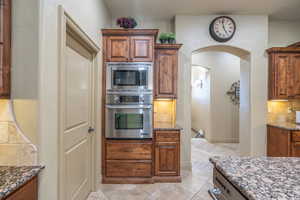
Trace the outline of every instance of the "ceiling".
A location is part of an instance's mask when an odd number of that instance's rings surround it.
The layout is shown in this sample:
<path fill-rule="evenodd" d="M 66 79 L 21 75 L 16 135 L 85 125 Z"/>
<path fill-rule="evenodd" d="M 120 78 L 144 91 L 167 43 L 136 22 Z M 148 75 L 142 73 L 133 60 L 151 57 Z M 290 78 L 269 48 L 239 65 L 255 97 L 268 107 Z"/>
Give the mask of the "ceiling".
<path fill-rule="evenodd" d="M 113 16 L 118 17 L 120 16 L 147 17 L 155 19 L 169 19 L 177 15 L 191 15 L 214 14 L 253 14 L 257 15 L 264 14 L 270 15 L 271 19 L 282 20 L 300 20 L 300 0 L 105 0 Z"/>

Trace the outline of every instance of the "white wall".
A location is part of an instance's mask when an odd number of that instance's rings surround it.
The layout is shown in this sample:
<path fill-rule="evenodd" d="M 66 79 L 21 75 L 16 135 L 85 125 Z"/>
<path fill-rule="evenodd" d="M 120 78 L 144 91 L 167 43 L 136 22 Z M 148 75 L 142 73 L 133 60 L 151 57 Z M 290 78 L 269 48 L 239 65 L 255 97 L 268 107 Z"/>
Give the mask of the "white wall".
<path fill-rule="evenodd" d="M 192 82 L 191 80 L 192 88 L 192 97 L 191 101 L 192 107 L 192 116 L 191 123 L 193 129 L 197 131 L 202 130 L 205 132 L 205 137 L 210 140 L 211 136 L 211 115 L 210 111 L 211 107 L 211 99 L 210 74 L 211 76 L 210 70 L 203 67 L 197 66 L 193 66 L 192 69 Z M 200 78 L 202 81 L 202 87 L 200 86 L 201 82 L 199 82 Z"/>
<path fill-rule="evenodd" d="M 241 155 L 246 155 L 250 153 L 248 152 L 251 152 L 251 140 L 251 122 L 251 113 L 252 111 L 250 106 L 251 102 L 251 83 L 251 70 L 251 59 L 250 55 L 247 55 L 247 56 L 240 60 L 240 100 L 239 115 L 240 113 L 239 122 L 239 143 L 240 141 L 239 151 Z"/>
<path fill-rule="evenodd" d="M 39 199 L 48 200 L 54 200 L 58 199 L 58 151 L 59 149 L 58 144 L 58 88 L 59 36 L 59 23 L 59 18 L 58 6 L 62 5 L 66 11 L 85 32 L 93 39 L 95 43 L 101 46 L 101 28 L 109 28 L 111 24 L 110 14 L 102 0 L 90 0 L 86 1 L 78 0 L 40 0 L 40 42 L 39 80 L 39 92 L 40 102 L 39 111 L 40 125 L 39 130 L 40 138 L 39 142 L 40 150 L 40 163 L 46 166 L 41 176 L 40 182 Z M 100 162 L 100 126 L 98 123 L 97 127 L 97 158 L 96 163 L 99 165 L 96 167 L 97 171 L 96 177 L 100 178 L 101 163 Z M 101 59 L 102 52 L 100 52 L 98 57 L 99 61 L 98 63 L 102 63 Z M 102 111 L 99 105 L 96 112 L 100 115 Z M 97 95 L 99 103 L 100 101 L 100 89 Z M 99 77 L 97 86 L 100 86 L 101 79 Z M 100 72 L 102 67 L 100 64 L 99 70 Z M 100 123 L 99 117 L 96 122 Z M 99 71 L 98 75 L 101 77 Z"/>
<path fill-rule="evenodd" d="M 209 116 L 202 105 L 201 99 L 193 99 L 198 96 L 204 97 L 208 96 L 195 87 L 196 91 L 192 90 L 192 113 L 192 127 L 194 128 L 193 124 L 201 123 L 203 121 L 210 120 L 211 131 L 207 133 L 207 139 L 211 142 L 239 142 L 239 106 L 232 103 L 229 96 L 226 93 L 234 82 L 240 81 L 240 58 L 234 55 L 224 52 L 200 52 L 202 53 L 193 54 L 192 59 L 192 63 L 210 68 L 210 100 L 209 104 L 210 110 L 210 114 Z M 202 107 L 202 110 L 198 110 L 198 106 Z M 204 110 L 204 113 L 201 111 Z"/>
<path fill-rule="evenodd" d="M 38 41 L 39 33 L 39 0 L 27 0 L 25 1 L 13 0 L 12 5 L 12 51 L 11 90 L 11 94 L 16 120 L 23 133 L 33 144 L 37 145 L 38 141 L 38 135 L 37 131 L 38 127 L 38 75 L 39 67 L 38 69 L 39 39 Z"/>
<path fill-rule="evenodd" d="M 269 47 L 282 47 L 287 46 L 300 41 L 300 22 L 298 21 L 270 21 L 269 24 Z"/>
<path fill-rule="evenodd" d="M 251 120 L 249 120 L 251 135 L 251 149 L 247 154 L 258 155 L 265 155 L 266 137 L 266 112 L 267 90 L 267 58 L 264 53 L 268 46 L 268 16 L 259 16 L 233 15 L 232 18 L 236 21 L 237 29 L 235 36 L 232 40 L 224 44 L 240 48 L 245 50 L 251 53 L 251 66 L 250 71 L 251 77 L 251 93 L 250 97 L 251 113 Z M 184 129 L 182 140 L 183 144 L 182 149 L 182 159 L 186 164 L 190 162 L 190 141 L 191 119 L 191 108 L 190 104 L 191 100 L 191 91 L 189 90 L 189 86 L 191 78 L 191 56 L 193 51 L 205 47 L 219 44 L 212 39 L 209 34 L 209 25 L 213 19 L 218 16 L 212 15 L 204 15 L 202 16 L 176 16 L 175 21 L 175 28 L 178 42 L 183 43 L 184 44 L 180 52 L 180 56 L 179 61 L 180 65 L 179 70 L 179 88 L 177 113 L 181 113 L 177 117 L 179 123 Z"/>

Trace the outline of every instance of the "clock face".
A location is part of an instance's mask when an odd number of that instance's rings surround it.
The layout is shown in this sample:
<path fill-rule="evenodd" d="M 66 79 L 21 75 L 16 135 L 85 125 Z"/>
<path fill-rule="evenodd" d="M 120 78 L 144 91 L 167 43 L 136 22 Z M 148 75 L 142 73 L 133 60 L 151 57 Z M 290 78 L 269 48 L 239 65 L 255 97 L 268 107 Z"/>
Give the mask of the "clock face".
<path fill-rule="evenodd" d="M 234 20 L 231 18 L 226 16 L 222 16 L 214 19 L 210 26 L 210 33 L 211 35 L 216 41 L 221 42 L 226 42 L 230 40 L 234 35 L 236 30 L 236 26 Z"/>

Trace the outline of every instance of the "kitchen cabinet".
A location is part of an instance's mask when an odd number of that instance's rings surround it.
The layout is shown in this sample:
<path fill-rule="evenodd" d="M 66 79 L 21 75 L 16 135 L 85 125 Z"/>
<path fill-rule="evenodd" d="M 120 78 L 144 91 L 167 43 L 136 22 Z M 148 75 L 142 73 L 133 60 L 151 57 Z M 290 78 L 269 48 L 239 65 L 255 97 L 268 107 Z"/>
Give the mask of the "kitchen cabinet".
<path fill-rule="evenodd" d="M 154 62 L 154 42 L 156 38 L 158 31 L 157 29 L 134 29 L 130 30 L 118 29 L 103 29 L 102 32 L 104 37 L 105 57 L 106 62 Z"/>
<path fill-rule="evenodd" d="M 176 98 L 177 96 L 177 87 L 178 65 L 178 52 L 180 48 L 183 45 L 179 44 L 156 44 L 155 47 L 155 64 L 154 83 L 155 87 L 154 92 L 155 98 Z"/>
<path fill-rule="evenodd" d="M 173 131 L 168 130 L 164 131 L 155 131 L 155 172 L 156 180 L 159 182 L 164 182 L 164 181 L 168 182 L 171 180 L 167 177 L 173 178 L 174 182 L 179 182 L 181 181 L 180 174 L 180 131 Z"/>
<path fill-rule="evenodd" d="M 294 157 L 300 157 L 300 131 L 294 131 L 292 135 L 292 141 L 291 150 L 292 148 L 291 152 L 291 156 Z"/>
<path fill-rule="evenodd" d="M 153 62 L 154 46 L 154 37 L 150 36 L 133 36 L 129 38 L 131 39 L 130 46 L 131 53 L 130 54 L 130 61 L 137 62 Z"/>
<path fill-rule="evenodd" d="M 109 140 L 107 139 L 105 143 L 105 150 L 104 148 L 105 156 L 105 163 L 104 167 L 102 171 L 104 171 L 103 183 L 153 183 L 152 177 L 153 173 L 152 171 L 153 167 L 153 143 L 151 139 L 139 140 Z"/>
<path fill-rule="evenodd" d="M 268 49 L 267 51 L 269 55 L 269 100 L 284 99 L 300 99 L 300 47 L 296 44 L 293 46 L 277 48 L 276 47 Z"/>
<path fill-rule="evenodd" d="M 295 142 L 292 144 L 292 148 L 291 155 L 293 157 L 300 157 L 300 142 Z"/>
<path fill-rule="evenodd" d="M 290 156 L 291 135 L 290 131 L 280 128 L 268 126 L 267 139 L 267 154 L 268 156 L 277 157 L 283 157 Z"/>
<path fill-rule="evenodd" d="M 291 92 L 290 93 L 293 98 L 299 99 L 300 97 L 300 50 L 298 54 L 292 54 L 290 57 L 290 77 L 289 76 L 287 77 L 291 79 L 290 80 L 289 86 L 291 90 Z"/>
<path fill-rule="evenodd" d="M 38 198 L 38 179 L 39 178 L 35 177 L 27 183 L 25 185 L 18 189 L 3 200 L 37 200 Z"/>
<path fill-rule="evenodd" d="M 287 130 L 287 129 L 270 126 L 268 124 L 267 131 L 267 156 L 276 157 L 300 157 L 300 131 Z"/>
<path fill-rule="evenodd" d="M 118 62 L 125 62 L 129 61 L 129 45 L 130 47 L 129 37 L 125 36 L 108 36 L 106 40 L 106 57 L 107 61 Z"/>
<path fill-rule="evenodd" d="M 107 174 L 106 172 L 107 177 L 152 177 L 152 173 L 151 170 L 152 166 L 152 162 L 150 160 L 146 161 L 134 160 L 108 160 L 107 163 Z"/>
<path fill-rule="evenodd" d="M 1 0 L 0 7 L 0 98 L 9 98 L 10 96 L 10 79 L 11 57 L 11 0 Z"/>

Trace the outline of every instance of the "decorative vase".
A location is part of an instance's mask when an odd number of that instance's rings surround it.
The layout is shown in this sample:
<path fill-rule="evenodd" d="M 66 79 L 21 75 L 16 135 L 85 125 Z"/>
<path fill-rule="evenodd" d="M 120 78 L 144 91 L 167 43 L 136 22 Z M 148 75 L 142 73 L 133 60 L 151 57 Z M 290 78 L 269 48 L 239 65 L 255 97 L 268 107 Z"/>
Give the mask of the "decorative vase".
<path fill-rule="evenodd" d="M 175 44 L 175 39 L 173 38 L 168 38 L 168 43 L 171 44 Z"/>
<path fill-rule="evenodd" d="M 161 44 L 166 44 L 168 41 L 168 39 L 159 39 Z"/>
<path fill-rule="evenodd" d="M 137 25 L 137 23 L 135 19 L 130 17 L 126 18 L 127 17 L 121 17 L 123 18 L 118 18 L 117 21 L 117 25 L 118 25 L 123 28 L 127 29 L 131 29 L 136 27 Z"/>

